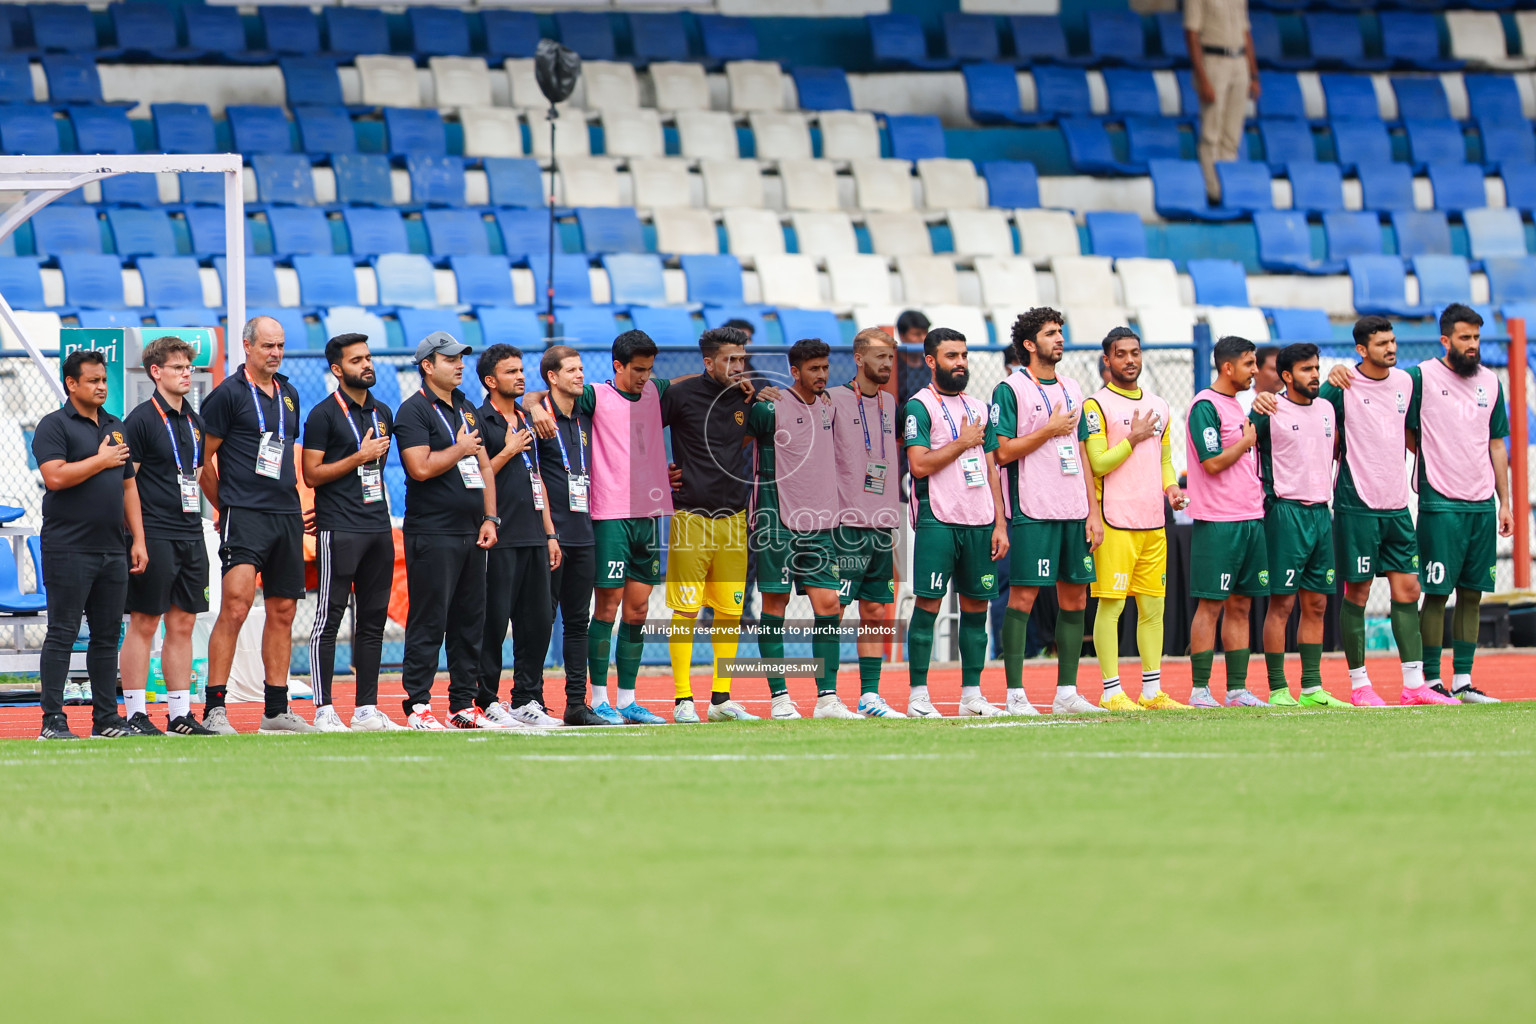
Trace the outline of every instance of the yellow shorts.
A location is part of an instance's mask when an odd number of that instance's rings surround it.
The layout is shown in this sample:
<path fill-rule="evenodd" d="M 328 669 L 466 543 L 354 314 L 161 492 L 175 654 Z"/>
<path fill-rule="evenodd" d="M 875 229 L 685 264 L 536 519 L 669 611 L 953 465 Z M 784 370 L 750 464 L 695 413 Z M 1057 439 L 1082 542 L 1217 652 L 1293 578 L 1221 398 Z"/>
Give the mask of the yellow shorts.
<path fill-rule="evenodd" d="M 1106 526 L 1104 542 L 1095 554 L 1096 579 L 1089 591 L 1096 598 L 1123 599 L 1129 595 L 1164 596 L 1166 588 L 1167 546 L 1165 529 L 1141 530 L 1122 530 Z"/>
<path fill-rule="evenodd" d="M 674 611 L 696 613 L 706 604 L 725 616 L 738 616 L 742 614 L 747 566 L 747 529 L 745 511 L 722 519 L 679 510 L 672 516 L 666 564 L 666 605 Z"/>

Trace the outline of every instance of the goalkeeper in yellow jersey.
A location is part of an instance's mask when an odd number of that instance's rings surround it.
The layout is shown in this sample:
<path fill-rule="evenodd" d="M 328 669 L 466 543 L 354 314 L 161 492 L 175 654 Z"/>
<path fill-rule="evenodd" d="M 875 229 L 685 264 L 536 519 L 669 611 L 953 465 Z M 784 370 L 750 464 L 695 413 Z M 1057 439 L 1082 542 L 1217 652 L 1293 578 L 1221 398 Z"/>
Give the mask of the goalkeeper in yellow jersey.
<path fill-rule="evenodd" d="M 1140 707 L 1151 709 L 1185 708 L 1161 690 L 1160 680 L 1167 556 L 1164 497 L 1177 509 L 1187 504 L 1172 465 L 1169 430 L 1170 412 L 1166 401 L 1139 387 L 1143 355 L 1139 337 L 1127 327 L 1116 327 L 1102 342 L 1110 383 L 1085 400 L 1086 448 L 1101 499 L 1105 538 L 1096 556 L 1096 579 L 1089 590 L 1099 603 L 1092 636 L 1104 681 L 1102 708 L 1114 711 L 1136 711 L 1137 705 L 1123 689 L 1118 673 L 1119 621 L 1128 595 L 1137 597 L 1137 640 L 1142 662 Z"/>

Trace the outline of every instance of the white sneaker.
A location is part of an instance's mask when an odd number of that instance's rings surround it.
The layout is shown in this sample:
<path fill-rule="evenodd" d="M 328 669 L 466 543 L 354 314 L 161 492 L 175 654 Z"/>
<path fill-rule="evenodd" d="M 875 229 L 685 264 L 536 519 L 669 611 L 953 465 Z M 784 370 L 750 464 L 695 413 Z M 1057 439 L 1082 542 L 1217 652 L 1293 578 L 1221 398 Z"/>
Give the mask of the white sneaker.
<path fill-rule="evenodd" d="M 430 705 L 422 704 L 414 704 L 408 719 L 408 728 L 416 730 L 435 731 L 446 731 L 446 727 L 436 718 L 431 709 Z"/>
<path fill-rule="evenodd" d="M 991 704 L 979 695 L 968 697 L 963 697 L 959 704 L 959 717 L 996 717 L 1005 715 L 1004 710 Z"/>
<path fill-rule="evenodd" d="M 858 720 L 861 716 L 847 708 L 835 694 L 819 696 L 812 716 L 817 719 L 829 719 Z"/>
<path fill-rule="evenodd" d="M 706 716 L 709 722 L 743 721 L 752 721 L 759 720 L 759 716 L 754 715 L 747 711 L 742 704 L 734 700 L 729 700 L 719 704 L 710 703 Z"/>
<path fill-rule="evenodd" d="M 522 730 L 529 727 L 510 710 L 504 703 L 493 702 L 491 706 L 484 711 L 484 716 L 498 728 Z"/>
<path fill-rule="evenodd" d="M 537 728 L 554 728 L 563 726 L 563 721 L 547 714 L 541 704 L 537 701 L 531 701 L 517 708 L 511 708 L 504 704 L 513 718 L 525 725 Z"/>
<path fill-rule="evenodd" d="M 1052 714 L 1071 714 L 1104 713 L 1105 709 L 1093 704 L 1078 694 L 1064 695 L 1058 691 L 1052 703 Z"/>
<path fill-rule="evenodd" d="M 333 705 L 323 705 L 315 711 L 314 726 L 316 730 L 324 733 L 349 732 Z"/>
<path fill-rule="evenodd" d="M 796 720 L 802 717 L 796 706 L 787 693 L 773 696 L 771 708 L 771 718 L 779 720 Z"/>
<path fill-rule="evenodd" d="M 1502 703 L 1499 699 L 1484 693 L 1472 685 L 1468 684 L 1453 691 L 1453 696 L 1463 703 L 1470 704 L 1485 704 Z"/>
<path fill-rule="evenodd" d="M 890 707 L 882 696 L 876 693 L 861 694 L 857 707 L 859 715 L 869 718 L 904 718 L 908 716 Z"/>
<path fill-rule="evenodd" d="M 1040 712 L 1030 701 L 1025 690 L 1021 688 L 1007 689 L 1006 703 L 1004 713 L 1008 716 L 1040 716 Z"/>
<path fill-rule="evenodd" d="M 944 717 L 932 703 L 928 697 L 910 699 L 905 717 L 912 718 L 940 718 Z"/>
<path fill-rule="evenodd" d="M 363 705 L 355 708 L 350 725 L 351 731 L 408 731 L 406 727 L 394 721 L 376 707 L 372 705 Z"/>

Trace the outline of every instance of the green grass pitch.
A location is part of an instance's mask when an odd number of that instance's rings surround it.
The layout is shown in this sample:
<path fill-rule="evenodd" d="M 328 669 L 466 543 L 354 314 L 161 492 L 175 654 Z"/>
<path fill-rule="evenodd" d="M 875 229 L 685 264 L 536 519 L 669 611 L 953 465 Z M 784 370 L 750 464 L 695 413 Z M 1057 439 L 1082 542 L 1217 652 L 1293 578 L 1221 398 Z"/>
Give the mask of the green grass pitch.
<path fill-rule="evenodd" d="M 416 734 L 0 745 L 0 862 L 5 872 L 0 927 L 4 1020 L 430 1021 L 445 1020 L 837 1021 L 1050 1020 L 1418 1021 L 1531 1020 L 1535 1005 L 1536 706 L 1509 705 L 1373 712 L 1157 714 L 1091 722 L 803 722 L 510 735 Z"/>

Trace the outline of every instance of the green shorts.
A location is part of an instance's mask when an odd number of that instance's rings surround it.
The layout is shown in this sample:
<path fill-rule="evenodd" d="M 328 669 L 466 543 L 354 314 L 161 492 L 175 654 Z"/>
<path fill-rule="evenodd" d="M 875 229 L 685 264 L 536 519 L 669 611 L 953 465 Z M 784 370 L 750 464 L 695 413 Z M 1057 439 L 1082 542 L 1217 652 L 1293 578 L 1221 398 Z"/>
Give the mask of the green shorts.
<path fill-rule="evenodd" d="M 661 582 L 660 535 L 660 517 L 593 521 L 596 565 L 596 588 L 620 588 L 626 579 L 654 586 Z"/>
<path fill-rule="evenodd" d="M 915 596 L 927 598 L 943 597 L 953 580 L 958 595 L 971 599 L 990 600 L 1000 592 L 997 568 L 991 556 L 992 526 L 919 523 L 914 529 L 912 582 Z"/>
<path fill-rule="evenodd" d="M 1268 595 L 1270 578 L 1263 519 L 1231 522 L 1194 521 L 1190 573 L 1190 595 L 1199 599 L 1223 600 L 1235 594 L 1253 597 Z"/>
<path fill-rule="evenodd" d="M 856 600 L 892 604 L 895 590 L 893 549 L 896 541 L 893 530 L 846 526 L 840 526 L 833 531 L 837 553 L 840 584 L 839 594 L 841 603 L 846 605 Z"/>
<path fill-rule="evenodd" d="M 1270 572 L 1269 595 L 1293 595 L 1299 589 L 1326 594 L 1336 591 L 1331 515 L 1326 504 L 1308 506 L 1296 502 L 1274 501 L 1270 505 L 1264 521 L 1267 540 L 1267 559 Z"/>
<path fill-rule="evenodd" d="M 1406 508 L 1383 515 L 1362 514 L 1345 510 L 1336 514 L 1334 524 L 1338 566 L 1346 582 L 1368 581 L 1383 573 L 1419 573 L 1418 542 L 1411 513 Z"/>
<path fill-rule="evenodd" d="M 840 582 L 837 552 L 832 529 L 806 532 L 792 531 L 784 527 L 775 514 L 761 511 L 756 516 L 749 537 L 749 547 L 756 555 L 758 589 L 764 593 L 790 593 L 792 589 L 817 588 L 839 590 Z"/>
<path fill-rule="evenodd" d="M 1026 519 L 1009 524 L 1010 562 L 1009 585 L 1033 587 L 1052 585 L 1056 583 L 1089 584 L 1096 581 L 1095 563 L 1086 540 L 1084 520 L 1036 520 Z"/>
<path fill-rule="evenodd" d="M 1417 540 L 1420 557 L 1419 579 L 1424 593 L 1437 595 L 1450 594 L 1456 587 L 1488 592 L 1495 590 L 1497 519 L 1495 511 L 1491 504 L 1486 508 L 1469 511 L 1420 511 L 1417 529 Z"/>

